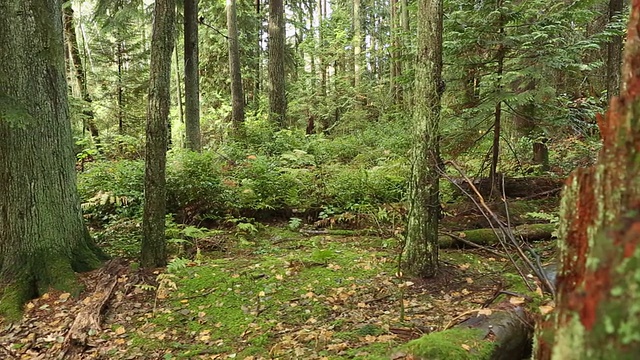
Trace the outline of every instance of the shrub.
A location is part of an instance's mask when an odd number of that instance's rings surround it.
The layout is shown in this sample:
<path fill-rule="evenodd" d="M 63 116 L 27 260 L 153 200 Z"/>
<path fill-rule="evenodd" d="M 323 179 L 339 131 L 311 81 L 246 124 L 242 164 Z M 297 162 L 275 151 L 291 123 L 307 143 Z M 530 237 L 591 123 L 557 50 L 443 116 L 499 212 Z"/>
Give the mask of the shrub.
<path fill-rule="evenodd" d="M 168 211 L 178 213 L 180 222 L 190 222 L 207 218 L 217 219 L 226 212 L 228 191 L 222 184 L 221 175 L 222 163 L 218 154 L 210 151 L 199 153 L 187 151 L 172 151 L 168 157 L 167 168 L 167 203 Z"/>
<path fill-rule="evenodd" d="M 234 191 L 232 195 L 236 203 L 230 205 L 240 212 L 246 209 L 255 210 L 269 209 L 274 210 L 287 210 L 298 207 L 305 207 L 309 205 L 309 194 L 313 188 L 313 175 L 309 169 L 283 167 L 276 161 L 263 156 L 252 156 L 239 166 L 235 168 L 227 183 Z"/>
<path fill-rule="evenodd" d="M 142 211 L 144 184 L 144 162 L 137 160 L 122 160 L 118 161 L 102 161 L 86 164 L 86 170 L 78 174 L 78 189 L 85 214 L 89 219 L 107 222 L 115 218 L 132 217 L 140 215 Z"/>

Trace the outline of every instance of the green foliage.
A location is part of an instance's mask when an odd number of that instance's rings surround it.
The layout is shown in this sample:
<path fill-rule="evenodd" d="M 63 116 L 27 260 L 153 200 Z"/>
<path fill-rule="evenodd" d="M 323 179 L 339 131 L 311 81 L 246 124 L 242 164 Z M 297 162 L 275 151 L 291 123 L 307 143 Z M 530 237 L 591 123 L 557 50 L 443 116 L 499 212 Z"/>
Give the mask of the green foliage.
<path fill-rule="evenodd" d="M 215 219 L 219 218 L 224 214 L 227 201 L 228 192 L 222 184 L 221 179 L 221 170 L 222 164 L 218 155 L 212 152 L 199 153 L 187 151 L 172 151 L 168 157 L 167 170 L 167 206 L 169 211 L 178 213 L 182 222 L 190 222 L 207 218 Z"/>
<path fill-rule="evenodd" d="M 144 186 L 143 182 L 144 176 L 144 162 L 135 160 L 122 160 L 118 161 L 100 161 L 87 164 L 84 172 L 78 174 L 78 189 L 82 202 L 83 209 L 90 220 L 96 220 L 102 222 L 108 222 L 116 218 L 133 217 L 141 215 L 142 210 Z"/>
<path fill-rule="evenodd" d="M 552 213 L 540 212 L 529 212 L 525 214 L 526 217 L 548 221 L 550 223 L 557 223 L 559 222 L 559 218 L 557 214 Z"/>
<path fill-rule="evenodd" d="M 578 80 L 598 75 L 603 65 L 600 49 L 615 35 L 620 35 L 623 28 L 624 17 L 617 18 L 601 31 L 593 34 L 593 24 L 600 16 L 597 8 L 592 1 L 577 1 L 568 6 L 550 0 L 521 1 L 503 1 L 499 9 L 494 1 L 471 4 L 454 0 L 445 3 L 444 44 L 446 66 L 444 75 L 447 83 L 443 127 L 444 149 L 453 156 L 475 148 L 470 157 L 476 159 L 476 169 L 482 169 L 482 161 L 477 161 L 486 155 L 490 137 L 486 136 L 494 118 L 496 104 L 502 103 L 503 130 L 513 138 L 525 137 L 531 140 L 541 137 L 555 139 L 570 131 L 586 132 L 595 122 L 595 113 L 600 110 L 591 100 L 586 100 L 580 95 L 594 91 L 583 87 L 585 80 Z M 522 149 L 503 150 L 503 155 L 514 155 Z M 531 150 L 530 146 L 520 158 L 530 158 Z M 502 54 L 503 58 L 500 74 L 498 62 Z"/>
<path fill-rule="evenodd" d="M 291 231 L 295 231 L 299 229 L 302 226 L 303 222 L 301 218 L 295 217 L 291 217 L 288 223 L 288 227 Z"/>

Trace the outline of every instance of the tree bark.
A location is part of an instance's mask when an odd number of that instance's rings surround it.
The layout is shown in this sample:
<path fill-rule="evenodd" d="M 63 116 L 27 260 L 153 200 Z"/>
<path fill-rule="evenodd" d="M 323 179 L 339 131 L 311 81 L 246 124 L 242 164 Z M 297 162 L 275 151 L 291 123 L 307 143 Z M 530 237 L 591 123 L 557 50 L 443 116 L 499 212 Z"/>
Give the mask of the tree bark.
<path fill-rule="evenodd" d="M 633 0 L 623 65 L 624 83 L 620 97 L 612 99 L 606 116 L 598 121 L 603 141 L 603 146 L 596 164 L 590 168 L 576 170 L 567 182 L 561 206 L 560 243 L 561 268 L 558 277 L 558 290 L 553 328 L 539 331 L 536 350 L 538 359 L 636 359 L 640 353 L 640 325 L 639 319 L 640 287 L 640 218 L 638 211 L 640 204 L 640 113 L 640 36 L 640 2 Z"/>
<path fill-rule="evenodd" d="M 185 94 L 185 124 L 186 146 L 188 150 L 200 152 L 202 148 L 201 142 L 200 125 L 199 86 L 198 16 L 198 0 L 184 0 L 184 48 Z"/>
<path fill-rule="evenodd" d="M 166 209 L 166 181 L 165 177 L 167 144 L 167 129 L 170 100 L 171 57 L 174 46 L 175 0 L 157 0 L 155 3 L 153 29 L 151 47 L 150 75 L 146 127 L 145 182 L 145 199 L 143 215 L 143 236 L 141 252 L 141 266 L 148 268 L 158 267 L 166 265 L 165 217 Z"/>
<path fill-rule="evenodd" d="M 229 65 L 231 77 L 232 114 L 232 121 L 236 135 L 239 135 L 244 119 L 244 99 L 241 73 L 239 49 L 236 8 L 236 0 L 227 0 L 227 24 L 229 40 Z"/>
<path fill-rule="evenodd" d="M 434 276 L 438 267 L 438 227 L 440 211 L 439 194 L 439 127 L 441 100 L 442 46 L 442 0 L 420 0 L 418 12 L 418 45 L 415 88 L 416 102 L 413 116 L 414 128 L 414 143 L 411 155 L 412 168 L 410 181 L 409 212 L 406 237 L 402 257 L 402 266 L 405 272 L 413 276 L 428 277 Z"/>
<path fill-rule="evenodd" d="M 0 110 L 0 203 L 0 282 L 3 286 L 0 292 L 0 313 L 11 319 L 17 319 L 21 313 L 21 305 L 27 300 L 48 291 L 50 287 L 74 293 L 80 290 L 74 272 L 89 270 L 98 267 L 104 256 L 95 245 L 84 226 L 76 186 L 72 133 L 68 113 L 67 85 L 65 75 L 62 17 L 62 5 L 60 1 L 13 0 L 0 2 Z"/>
<path fill-rule="evenodd" d="M 287 105 L 286 96 L 284 64 L 285 38 L 284 4 L 282 0 L 271 0 L 269 7 L 269 22 L 268 29 L 269 41 L 268 45 L 269 57 L 268 69 L 270 86 L 269 91 L 270 118 L 284 129 L 287 125 L 286 114 Z"/>

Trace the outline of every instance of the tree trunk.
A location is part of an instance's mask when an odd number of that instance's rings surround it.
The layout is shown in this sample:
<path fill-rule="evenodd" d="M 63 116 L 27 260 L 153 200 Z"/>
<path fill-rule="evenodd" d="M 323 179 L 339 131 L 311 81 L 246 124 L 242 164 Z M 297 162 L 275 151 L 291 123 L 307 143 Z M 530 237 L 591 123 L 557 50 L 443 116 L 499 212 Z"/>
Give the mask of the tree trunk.
<path fill-rule="evenodd" d="M 502 113 L 502 99 L 503 98 L 498 98 L 495 106 L 493 132 L 492 158 L 491 162 L 490 171 L 491 187 L 492 189 L 491 196 L 499 196 L 500 181 L 500 177 L 497 170 L 499 159 L 499 151 L 501 131 Z M 501 96 L 503 70 L 505 54 L 506 50 L 503 45 L 499 45 L 497 55 L 496 86 L 497 92 L 499 97 Z M 503 15 L 500 13 L 499 22 L 499 36 L 500 40 L 504 40 L 504 24 Z M 499 12 L 502 5 L 502 0 L 498 0 L 497 7 Z"/>
<path fill-rule="evenodd" d="M 603 141 L 603 146 L 596 164 L 590 168 L 576 170 L 567 182 L 561 206 L 560 239 L 563 239 L 560 248 L 561 269 L 558 275 L 558 290 L 553 330 L 543 329 L 537 340 L 537 359 L 637 359 L 640 352 L 640 325 L 638 321 L 640 297 L 640 217 L 638 213 L 640 202 L 640 125 L 640 66 L 638 62 L 640 55 L 640 2 L 633 1 L 623 65 L 624 83 L 620 97 L 612 99 L 605 119 L 598 118 Z"/>
<path fill-rule="evenodd" d="M 116 50 L 117 64 L 117 82 L 116 86 L 117 96 L 117 109 L 118 129 L 118 133 L 123 136 L 124 132 L 124 95 L 123 72 L 123 59 L 124 47 L 122 41 L 118 41 Z"/>
<path fill-rule="evenodd" d="M 83 113 L 86 117 L 85 127 L 89 130 L 96 144 L 99 145 L 99 133 L 90 104 L 92 99 L 88 90 L 86 76 L 83 66 L 79 50 L 76 34 L 76 30 L 74 22 L 74 12 L 71 5 L 63 7 L 64 31 L 66 41 L 68 45 L 70 66 L 73 68 L 76 82 L 80 92 L 81 97 L 86 103 Z"/>
<path fill-rule="evenodd" d="M 185 82 L 185 124 L 186 148 L 192 151 L 200 152 L 202 148 L 201 142 L 200 125 L 199 86 L 199 62 L 198 39 L 198 0 L 184 0 L 184 60 Z"/>
<path fill-rule="evenodd" d="M 623 42 L 622 36 L 614 36 L 607 45 L 607 98 L 609 99 L 619 93 L 620 77 L 620 71 Z M 623 9 L 623 0 L 609 0 L 609 21 L 611 22 L 614 16 L 619 15 Z"/>
<path fill-rule="evenodd" d="M 170 100 L 170 89 L 171 57 L 174 46 L 175 0 L 156 0 L 155 4 L 151 46 L 150 78 L 149 84 L 146 137 L 145 172 L 145 199 L 143 217 L 143 236 L 141 252 L 141 266 L 151 268 L 166 265 L 165 213 L 166 209 L 166 181 L 165 176 L 167 143 L 167 129 Z"/>
<path fill-rule="evenodd" d="M 278 124 L 283 128 L 287 127 L 286 114 L 287 103 L 286 100 L 285 75 L 284 69 L 285 33 L 284 10 L 283 0 L 271 0 L 269 10 L 269 23 L 268 27 L 269 39 L 268 47 L 269 53 L 269 58 L 268 69 L 270 84 L 269 93 L 270 115 L 271 120 Z"/>
<path fill-rule="evenodd" d="M 240 134 L 241 128 L 244 121 L 244 99 L 241 74 L 238 35 L 236 9 L 236 0 L 227 0 L 227 24 L 229 40 L 229 63 L 231 79 L 232 113 L 232 120 L 236 135 Z"/>
<path fill-rule="evenodd" d="M 408 37 L 412 36 L 410 32 L 409 19 L 408 0 L 400 0 L 401 11 L 400 20 L 402 29 L 401 40 L 401 54 L 402 58 L 401 63 L 401 68 L 404 73 L 411 73 L 411 63 L 404 60 L 408 52 L 409 54 L 409 46 L 410 42 Z M 406 108 L 411 105 L 412 97 L 410 93 L 410 85 L 402 85 L 400 97 L 401 96 L 404 107 Z"/>
<path fill-rule="evenodd" d="M 354 33 L 353 37 L 354 59 L 354 85 L 356 89 L 360 86 L 361 78 L 361 42 L 362 44 L 361 35 L 361 27 L 360 10 L 361 0 L 353 0 L 353 21 Z"/>
<path fill-rule="evenodd" d="M 175 53 L 174 51 L 175 58 L 175 62 L 176 68 L 175 67 L 176 81 L 176 94 L 177 100 L 178 116 L 180 124 L 184 124 L 183 100 L 182 91 L 182 79 L 180 75 L 180 69 L 179 64 L 180 66 L 179 53 L 178 48 L 176 43 Z"/>
<path fill-rule="evenodd" d="M 261 85 L 261 78 L 262 60 L 261 62 L 262 54 L 262 49 L 263 23 L 261 11 L 261 0 L 255 0 L 256 17 L 258 21 L 257 27 L 257 38 L 255 60 L 256 64 L 255 69 L 255 82 L 254 86 L 252 99 L 256 109 L 258 108 L 260 95 Z"/>
<path fill-rule="evenodd" d="M 439 125 L 441 100 L 442 46 L 442 0 L 420 0 L 418 14 L 418 47 L 416 68 L 416 82 L 415 86 L 416 102 L 413 116 L 414 126 L 414 143 L 411 156 L 412 168 L 410 181 L 409 212 L 405 244 L 402 255 L 403 269 L 410 275 L 424 277 L 434 277 L 438 267 L 438 227 L 440 211 L 439 192 Z"/>
<path fill-rule="evenodd" d="M 317 11 L 318 9 L 318 48 L 319 50 L 317 59 L 318 69 L 318 75 L 320 78 L 320 96 L 326 96 L 327 92 L 326 77 L 326 67 L 325 60 L 323 54 L 325 44 L 324 43 L 323 32 L 322 28 L 323 24 L 323 19 L 325 15 L 326 9 L 323 10 L 323 4 L 323 0 L 317 0 L 318 2 Z M 324 5 L 326 8 L 326 3 Z"/>
<path fill-rule="evenodd" d="M 15 0 L 0 2 L 0 139 L 0 242 L 0 283 L 2 287 L 0 301 L 0 313 L 13 320 L 20 316 L 21 306 L 26 300 L 46 292 L 50 287 L 74 293 L 80 291 L 74 272 L 89 270 L 98 267 L 104 256 L 94 244 L 83 223 L 76 186 L 72 133 L 68 113 L 67 86 L 65 75 L 62 17 L 62 5 L 60 1 Z"/>

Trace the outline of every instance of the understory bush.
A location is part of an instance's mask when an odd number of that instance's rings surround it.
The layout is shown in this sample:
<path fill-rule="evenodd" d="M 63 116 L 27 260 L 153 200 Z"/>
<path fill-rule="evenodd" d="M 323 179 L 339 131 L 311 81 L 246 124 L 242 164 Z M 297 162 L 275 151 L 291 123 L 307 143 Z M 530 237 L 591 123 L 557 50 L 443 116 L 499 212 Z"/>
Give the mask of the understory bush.
<path fill-rule="evenodd" d="M 331 213 L 352 212 L 386 203 L 397 202 L 403 200 L 408 174 L 404 145 L 397 143 L 387 148 L 373 145 L 373 140 L 392 125 L 379 126 L 364 136 L 343 136 L 335 140 L 320 134 L 310 136 L 298 131 L 281 130 L 273 133 L 265 124 L 257 122 L 247 129 L 249 136 L 248 143 L 230 142 L 218 148 L 196 153 L 180 150 L 170 150 L 167 160 L 167 212 L 174 214 L 178 223 L 198 224 L 204 221 L 219 222 L 230 217 L 254 216 L 261 213 L 287 215 L 310 211 L 315 214 L 320 209 L 331 209 Z M 106 223 L 127 217 L 141 217 L 144 187 L 144 163 L 140 160 L 102 161 L 89 163 L 85 171 L 79 173 L 79 190 L 87 217 L 98 222 Z"/>

